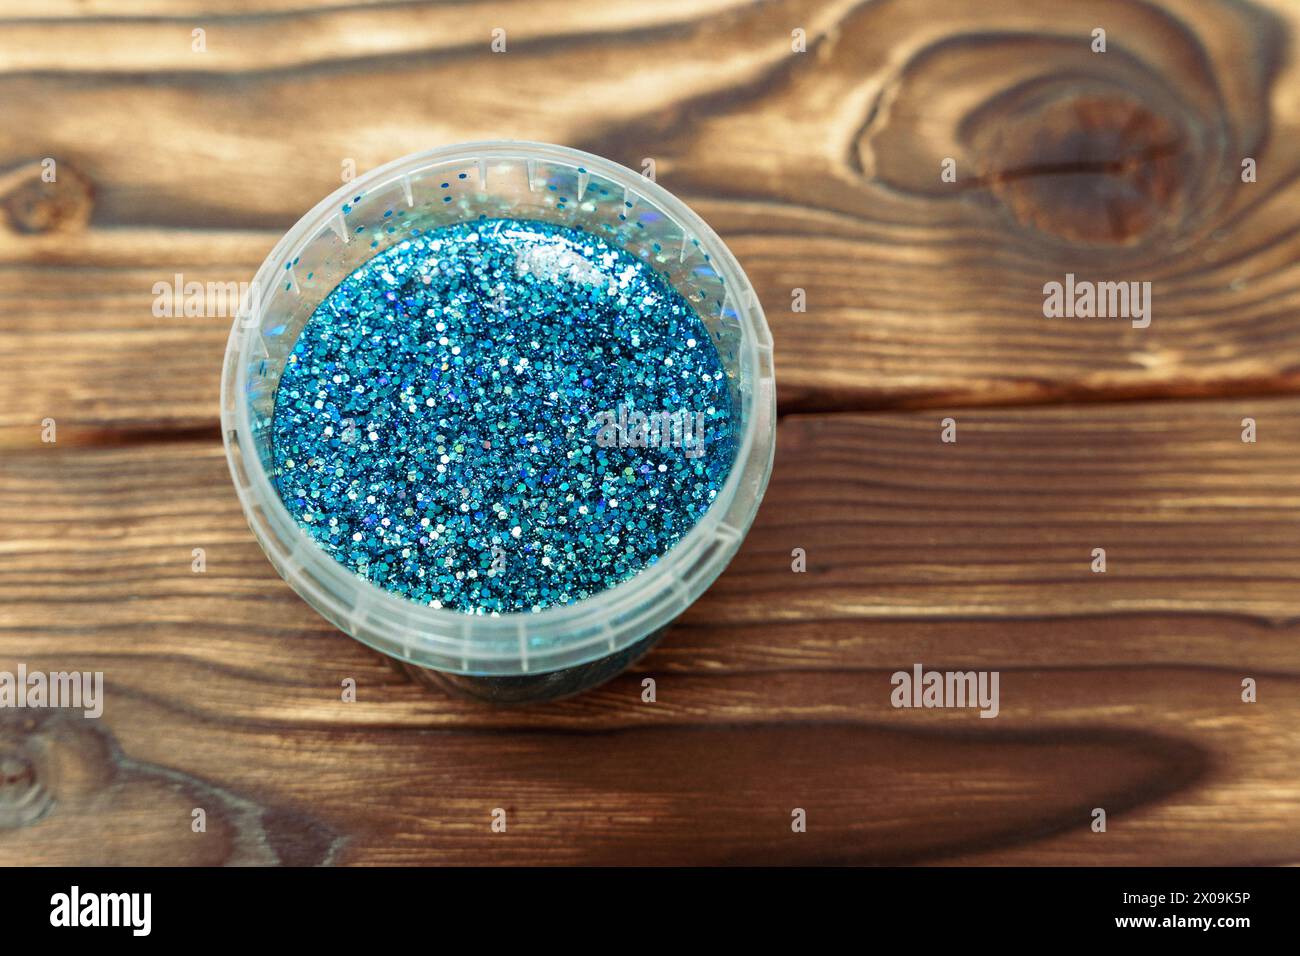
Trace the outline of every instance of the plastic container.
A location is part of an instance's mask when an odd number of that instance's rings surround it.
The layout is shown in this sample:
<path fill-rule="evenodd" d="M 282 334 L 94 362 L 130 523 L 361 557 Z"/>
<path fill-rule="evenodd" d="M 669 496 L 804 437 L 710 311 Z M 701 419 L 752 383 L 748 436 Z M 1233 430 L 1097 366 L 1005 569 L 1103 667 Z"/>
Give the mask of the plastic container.
<path fill-rule="evenodd" d="M 646 178 L 600 157 L 560 146 L 515 142 L 482 142 L 442 148 L 400 159 L 354 180 L 319 203 L 282 238 L 257 273 L 230 334 L 222 380 L 222 428 L 231 472 L 249 525 L 277 571 L 302 598 L 342 631 L 394 659 L 398 667 L 425 683 L 492 700 L 521 701 L 565 696 L 609 679 L 652 646 L 662 631 L 714 581 L 736 552 L 756 513 L 771 471 L 775 437 L 775 394 L 770 333 L 757 297 L 738 263 L 713 230 L 680 201 Z M 281 371 L 306 320 L 339 282 L 370 258 L 406 238 L 408 230 L 391 228 L 390 210 L 403 210 L 402 220 L 424 230 L 484 216 L 532 219 L 584 228 L 652 263 L 695 306 L 715 342 L 729 380 L 741 436 L 731 473 L 711 507 L 691 530 L 657 562 L 616 587 L 580 601 L 542 611 L 485 616 L 425 606 L 385 590 L 334 561 L 291 517 L 270 481 L 270 420 Z"/>

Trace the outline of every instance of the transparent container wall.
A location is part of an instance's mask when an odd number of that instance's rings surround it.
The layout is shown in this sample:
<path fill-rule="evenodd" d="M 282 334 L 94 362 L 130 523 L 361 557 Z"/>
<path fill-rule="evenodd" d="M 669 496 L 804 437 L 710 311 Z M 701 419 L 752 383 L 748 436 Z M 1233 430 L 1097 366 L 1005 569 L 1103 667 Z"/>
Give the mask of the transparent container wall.
<path fill-rule="evenodd" d="M 576 165 L 551 159 L 492 158 L 435 164 L 400 174 L 347 198 L 276 270 L 267 287 L 252 289 L 249 313 L 240 321 L 257 325 L 259 334 L 246 353 L 249 406 L 253 438 L 264 468 L 272 474 L 269 424 L 278 380 L 303 326 L 321 301 L 349 274 L 373 256 L 421 231 L 470 220 L 506 217 L 538 220 L 582 228 L 649 262 L 697 310 L 713 338 L 729 380 L 736 423 L 743 428 L 753 400 L 748 391 L 759 370 L 744 368 L 739 315 L 732 295 L 754 295 L 750 289 L 730 291 L 691 231 L 635 191 Z"/>
<path fill-rule="evenodd" d="M 363 177 L 355 189 L 340 190 L 296 223 L 263 265 L 230 339 L 223 382 L 222 421 L 232 473 L 251 527 L 273 565 L 298 594 L 339 629 L 411 668 L 425 668 L 486 682 L 475 696 L 522 700 L 572 691 L 611 674 L 649 646 L 666 625 L 707 588 L 730 560 L 752 521 L 771 470 L 775 430 L 772 342 L 754 292 L 725 246 L 689 210 L 635 173 L 595 157 L 544 144 L 490 143 L 410 157 Z M 299 528 L 274 495 L 270 422 L 280 375 L 303 327 L 323 299 L 347 276 L 376 255 L 416 234 L 450 224 L 498 218 L 532 219 L 579 228 L 643 258 L 695 307 L 718 349 L 730 386 L 734 418 L 744 434 L 727 484 L 704 518 L 667 555 L 623 584 L 567 607 L 520 615 L 468 615 L 409 602 L 357 576 L 328 556 Z"/>

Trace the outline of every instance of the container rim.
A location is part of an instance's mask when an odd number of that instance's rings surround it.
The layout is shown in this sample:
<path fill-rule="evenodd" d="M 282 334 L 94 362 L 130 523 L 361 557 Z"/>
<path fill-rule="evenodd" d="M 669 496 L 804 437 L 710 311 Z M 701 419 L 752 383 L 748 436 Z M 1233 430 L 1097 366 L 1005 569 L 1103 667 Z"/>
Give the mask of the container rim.
<path fill-rule="evenodd" d="M 775 397 L 771 336 L 759 300 L 738 261 L 710 226 L 685 204 L 655 182 L 610 160 L 568 147 L 524 141 L 497 140 L 462 143 L 404 156 L 346 183 L 321 200 L 281 238 L 255 274 L 252 303 L 235 317 L 225 353 L 221 393 L 222 440 L 242 507 L 257 540 L 287 583 L 320 613 L 351 636 L 391 656 L 454 673 L 540 673 L 589 662 L 625 648 L 675 618 L 712 583 L 730 561 L 756 513 L 770 475 L 775 443 Z M 305 244 L 329 226 L 348 197 L 396 183 L 425 168 L 457 162 L 484 165 L 491 160 L 547 160 L 597 174 L 655 205 L 683 229 L 683 241 L 696 240 L 726 288 L 723 309 L 732 308 L 740 323 L 738 358 L 751 377 L 751 387 L 741 391 L 745 427 L 728 478 L 713 503 L 687 534 L 655 562 L 620 584 L 574 603 L 536 611 L 478 614 L 418 604 L 350 571 L 319 546 L 292 518 L 266 472 L 254 440 L 248 393 L 248 356 L 264 346 L 260 318 L 283 263 L 293 261 Z M 735 507 L 743 488 L 749 499 Z"/>

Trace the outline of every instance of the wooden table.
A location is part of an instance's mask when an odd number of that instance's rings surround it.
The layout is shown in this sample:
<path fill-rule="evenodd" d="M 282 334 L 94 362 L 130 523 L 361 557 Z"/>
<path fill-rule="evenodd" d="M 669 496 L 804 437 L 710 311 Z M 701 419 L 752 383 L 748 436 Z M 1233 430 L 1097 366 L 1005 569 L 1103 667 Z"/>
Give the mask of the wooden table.
<path fill-rule="evenodd" d="M 103 671 L 107 698 L 102 720 L 51 710 L 0 710 L 0 863 L 728 863 L 1251 864 L 1300 862 L 1300 44 L 1294 0 L 741 2 L 735 0 L 443 3 L 155 0 L 1 1 L 0 58 L 0 669 Z M 728 571 L 633 671 L 579 698 L 531 709 L 495 709 L 425 691 L 325 623 L 276 576 L 246 528 L 222 456 L 216 399 L 228 317 L 154 317 L 155 283 L 246 281 L 283 232 L 343 176 L 437 144 L 496 137 L 560 142 L 644 167 L 715 226 L 749 272 L 774 328 L 781 413 L 775 474 L 755 527 Z M 1000 716 L 987 721 L 970 709 L 894 709 L 890 674 L 925 668 L 1000 672 Z M 1044 285 L 1069 274 L 1086 281 L 1150 281 L 1153 319 L 1044 317 Z"/>

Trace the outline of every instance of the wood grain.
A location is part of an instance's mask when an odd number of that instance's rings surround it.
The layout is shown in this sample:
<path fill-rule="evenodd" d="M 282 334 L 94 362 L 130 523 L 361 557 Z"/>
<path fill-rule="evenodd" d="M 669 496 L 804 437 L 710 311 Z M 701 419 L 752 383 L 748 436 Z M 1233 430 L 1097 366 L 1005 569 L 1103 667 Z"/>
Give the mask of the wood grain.
<path fill-rule="evenodd" d="M 173 846 L 191 860 L 240 859 L 232 834 L 271 814 L 290 860 L 354 862 L 979 862 L 1264 863 L 1300 854 L 1300 735 L 1300 594 L 1295 532 L 1300 521 L 1300 404 L 1298 400 L 1093 406 L 1085 419 L 1066 409 L 958 413 L 958 443 L 941 444 L 934 413 L 786 417 L 780 429 L 777 471 L 759 520 L 731 568 L 634 671 L 582 697 L 534 709 L 495 709 L 426 692 L 324 623 L 277 578 L 244 527 L 216 442 L 103 449 L 36 447 L 7 455 L 0 476 L 11 536 L 0 556 L 0 667 L 103 669 L 109 697 L 103 722 L 76 722 L 104 754 L 102 776 L 171 774 L 186 795 L 163 814 L 131 813 L 140 793 L 119 788 L 107 799 L 124 844 L 95 850 L 100 862 L 132 860 L 136 845 Z M 990 722 L 970 710 L 894 710 L 889 675 L 918 661 L 933 669 L 999 669 L 1002 713 Z M 106 817 L 51 813 L 7 851 L 78 860 Z M 189 832 L 189 804 L 215 807 L 226 827 L 204 843 Z M 1259 421 L 1260 442 L 1242 444 L 1238 423 L 1249 412 Z M 797 806 L 815 822 L 802 842 L 788 827 Z M 503 836 L 488 829 L 496 806 L 516 824 Z M 1090 811 L 1108 808 L 1109 832 L 1090 832 Z M 1092 546 L 1107 547 L 1107 573 L 1090 571 Z M 1259 703 L 1241 702 L 1241 679 L 1257 679 Z M 791 548 L 807 549 L 808 572 L 791 572 Z M 207 573 L 191 572 L 191 548 L 206 548 Z M 339 682 L 356 678 L 358 701 L 342 703 Z M 644 677 L 656 678 L 657 702 L 641 702 Z"/>
<path fill-rule="evenodd" d="M 233 0 L 51 0 L 40 7 L 0 0 L 0 593 L 0 669 L 103 670 L 108 688 L 103 720 L 0 708 L 0 864 L 696 863 L 1267 864 L 1300 860 L 1300 323 L 1300 10 L 1293 1 L 805 0 L 577 3 Z M 718 230 L 746 268 L 773 325 L 782 424 L 769 496 L 739 556 L 650 656 L 603 688 L 540 708 L 500 710 L 428 692 L 325 623 L 278 579 L 246 529 L 220 453 L 216 392 L 230 317 L 155 318 L 155 282 L 246 282 L 279 237 L 355 163 L 358 174 L 407 153 L 457 141 L 534 138 L 589 149 L 656 176 Z M 890 674 L 914 665 L 1001 673 L 1001 714 L 892 708 Z M 1152 324 L 1043 318 L 1043 285 L 1064 278 L 1152 282 Z M 495 27 L 508 31 L 507 53 L 489 51 Z M 946 416 L 957 420 L 957 443 L 938 440 Z M 1243 678 L 1258 682 L 1258 703 L 1241 702 Z M 1106 834 L 1088 827 L 1097 806 L 1109 812 Z M 1107 52 L 1089 49 L 1094 27 L 1107 29 Z M 507 833 L 490 831 L 493 808 L 507 811 Z M 1257 421 L 1258 442 L 1241 442 L 1242 419 Z M 792 549 L 806 549 L 807 573 L 791 571 Z M 344 704 L 339 682 L 352 677 L 360 697 Z M 808 812 L 807 833 L 790 831 L 795 808 Z M 205 549 L 206 573 L 191 572 L 192 548 Z M 57 443 L 41 442 L 44 419 L 57 421 Z"/>

